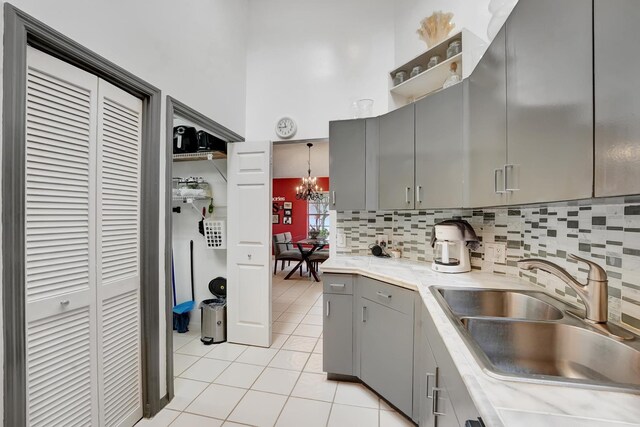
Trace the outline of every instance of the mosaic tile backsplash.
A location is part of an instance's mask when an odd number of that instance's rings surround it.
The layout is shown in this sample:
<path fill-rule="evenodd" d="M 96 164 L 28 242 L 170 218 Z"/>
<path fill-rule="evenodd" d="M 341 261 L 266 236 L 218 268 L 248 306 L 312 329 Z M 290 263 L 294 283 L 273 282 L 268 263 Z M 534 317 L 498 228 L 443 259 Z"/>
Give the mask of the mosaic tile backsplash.
<path fill-rule="evenodd" d="M 542 287 L 547 292 L 575 304 L 579 301 L 575 291 L 550 274 L 539 271 L 521 271 L 516 264 L 517 260 L 528 257 L 543 258 L 561 265 L 580 280 L 585 282 L 588 267 L 567 258 L 570 253 L 595 261 L 606 269 L 609 280 L 609 320 L 640 330 L 640 199 L 621 199 L 601 203 L 579 202 L 517 208 L 496 208 L 477 210 L 464 209 L 411 211 L 346 211 L 337 213 L 337 232 L 345 234 L 346 248 L 337 248 L 337 254 L 354 255 L 367 255 L 369 246 L 379 234 L 388 235 L 392 242 L 391 246 L 402 250 L 402 257 L 410 260 L 430 262 L 434 253 L 429 244 L 433 225 L 445 219 L 462 218 L 472 225 L 483 244 L 470 255 L 473 269 L 517 277 L 522 277 Z M 507 264 L 495 264 L 484 259 L 484 243 L 506 243 Z"/>

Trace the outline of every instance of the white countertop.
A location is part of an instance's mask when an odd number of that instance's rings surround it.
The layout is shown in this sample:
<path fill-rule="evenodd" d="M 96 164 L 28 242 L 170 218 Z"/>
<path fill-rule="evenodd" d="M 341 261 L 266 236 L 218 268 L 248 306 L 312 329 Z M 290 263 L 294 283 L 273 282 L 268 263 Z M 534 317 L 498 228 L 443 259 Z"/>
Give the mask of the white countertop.
<path fill-rule="evenodd" d="M 455 363 L 484 422 L 488 426 L 601 427 L 640 426 L 640 395 L 628 393 L 556 385 L 538 384 L 498 379 L 491 376 L 479 365 L 454 326 L 428 288 L 432 286 L 450 286 L 542 290 L 527 282 L 514 278 L 487 273 L 475 272 L 459 274 L 447 274 L 432 272 L 430 264 L 394 259 L 377 258 L 370 256 L 338 256 L 330 259 L 321 265 L 324 273 L 357 274 L 418 291 Z"/>

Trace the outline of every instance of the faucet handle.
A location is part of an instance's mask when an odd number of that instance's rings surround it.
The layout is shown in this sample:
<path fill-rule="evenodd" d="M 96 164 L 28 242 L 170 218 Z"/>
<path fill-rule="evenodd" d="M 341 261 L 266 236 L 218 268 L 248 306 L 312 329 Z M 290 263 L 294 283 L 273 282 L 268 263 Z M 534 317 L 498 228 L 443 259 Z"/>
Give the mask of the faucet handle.
<path fill-rule="evenodd" d="M 596 263 L 586 259 L 578 256 L 574 254 L 568 254 L 569 258 L 586 263 L 589 267 L 588 280 L 593 281 L 607 282 L 608 280 L 606 271 L 602 267 Z"/>

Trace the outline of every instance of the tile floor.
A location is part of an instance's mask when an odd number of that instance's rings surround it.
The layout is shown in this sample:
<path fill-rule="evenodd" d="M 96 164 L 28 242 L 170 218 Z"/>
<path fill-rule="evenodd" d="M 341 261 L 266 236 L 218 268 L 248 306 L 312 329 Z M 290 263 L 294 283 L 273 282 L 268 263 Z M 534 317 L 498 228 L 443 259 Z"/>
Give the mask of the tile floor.
<path fill-rule="evenodd" d="M 391 427 L 413 426 L 411 422 L 396 412 L 375 394 L 360 384 L 343 382 L 328 381 L 322 370 L 322 285 L 296 275 L 285 281 L 286 269 L 273 277 L 273 344 L 269 349 L 225 343 L 206 347 L 199 340 L 199 331 L 194 329 L 185 334 L 174 333 L 174 356 L 175 398 L 153 419 L 139 421 L 138 427 L 215 427 L 222 426 L 343 427 Z"/>

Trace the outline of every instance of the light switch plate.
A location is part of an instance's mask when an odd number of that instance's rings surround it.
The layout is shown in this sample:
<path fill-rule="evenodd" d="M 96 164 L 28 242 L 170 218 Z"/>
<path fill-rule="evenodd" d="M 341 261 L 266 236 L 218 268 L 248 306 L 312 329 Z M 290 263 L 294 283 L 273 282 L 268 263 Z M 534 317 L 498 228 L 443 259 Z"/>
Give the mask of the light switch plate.
<path fill-rule="evenodd" d="M 346 237 L 344 233 L 337 233 L 337 247 L 341 248 L 345 248 L 346 246 Z"/>
<path fill-rule="evenodd" d="M 506 264 L 506 244 L 502 243 L 484 243 L 485 251 L 485 261 L 501 264 Z"/>

